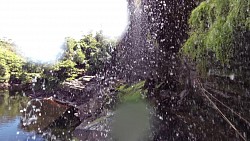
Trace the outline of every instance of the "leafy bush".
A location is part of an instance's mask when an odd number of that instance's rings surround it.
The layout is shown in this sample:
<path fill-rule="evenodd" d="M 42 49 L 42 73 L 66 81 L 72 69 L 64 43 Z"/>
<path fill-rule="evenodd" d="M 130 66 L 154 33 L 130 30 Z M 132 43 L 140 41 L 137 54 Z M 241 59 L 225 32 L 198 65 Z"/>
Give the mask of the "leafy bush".
<path fill-rule="evenodd" d="M 24 59 L 20 56 L 15 53 L 15 51 L 10 43 L 5 42 L 0 40 L 0 76 L 1 81 L 8 82 L 10 78 L 11 74 L 12 75 L 19 77 L 22 72 L 22 67 L 24 63 Z"/>
<path fill-rule="evenodd" d="M 66 38 L 66 45 L 64 49 L 64 56 L 55 64 L 51 66 L 44 64 L 40 64 L 32 62 L 26 60 L 16 53 L 15 49 L 13 45 L 7 42 L 0 40 L 0 81 L 6 82 L 17 83 L 30 83 L 32 78 L 38 75 L 42 77 L 41 79 L 45 79 L 49 83 L 57 84 L 62 82 L 66 80 L 71 80 L 79 77 L 83 75 L 87 72 L 92 75 L 94 75 L 98 72 L 102 70 L 106 61 L 110 58 L 111 48 L 115 46 L 115 42 L 105 39 L 101 32 L 93 36 L 93 34 L 84 35 L 78 42 L 76 39 L 70 38 Z"/>
<path fill-rule="evenodd" d="M 115 45 L 115 41 L 109 40 L 104 37 L 101 32 L 98 32 L 94 37 L 93 34 L 84 35 L 79 41 L 77 41 L 72 38 L 66 38 L 67 42 L 67 46 L 64 53 L 64 58 L 61 59 L 64 60 L 71 60 L 76 63 L 76 68 L 81 69 L 85 69 L 85 71 L 89 74 L 94 75 L 98 72 L 102 71 L 104 67 L 104 65 L 111 57 L 111 53 Z"/>
<path fill-rule="evenodd" d="M 7 82 L 8 82 L 10 77 L 9 70 L 8 66 L 7 66 L 3 60 L 0 60 L 0 83 Z"/>
<path fill-rule="evenodd" d="M 76 71 L 75 67 L 76 63 L 70 60 L 65 60 L 67 61 L 62 61 L 58 63 L 54 66 L 53 67 L 53 77 L 56 77 L 54 78 L 61 82 L 65 80 L 71 80 L 75 78 L 76 76 Z"/>
<path fill-rule="evenodd" d="M 208 57 L 215 56 L 212 58 L 217 60 L 223 64 L 227 64 L 230 62 L 230 58 L 234 57 L 237 49 L 242 48 L 246 48 L 242 44 L 238 39 L 245 38 L 244 33 L 249 33 L 250 29 L 250 14 L 249 9 L 250 5 L 249 0 L 208 0 L 201 3 L 197 8 L 193 10 L 190 18 L 189 23 L 191 30 L 189 34 L 190 36 L 182 48 L 183 52 L 192 58 L 196 60 L 198 64 L 206 65 Z"/>

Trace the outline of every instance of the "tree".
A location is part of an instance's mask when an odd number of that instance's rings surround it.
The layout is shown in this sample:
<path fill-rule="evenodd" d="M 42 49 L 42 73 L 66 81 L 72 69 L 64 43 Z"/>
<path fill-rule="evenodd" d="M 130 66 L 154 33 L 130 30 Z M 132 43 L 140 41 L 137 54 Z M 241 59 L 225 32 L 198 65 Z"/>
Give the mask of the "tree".
<path fill-rule="evenodd" d="M 107 62 L 111 57 L 111 53 L 113 49 L 115 46 L 115 41 L 105 38 L 101 31 L 97 32 L 95 36 L 93 34 L 89 34 L 85 35 L 78 41 L 72 38 L 67 38 L 67 45 L 64 53 L 64 57 L 62 59 L 63 61 L 70 60 L 77 64 L 75 66 L 78 70 L 83 69 L 84 69 L 86 73 L 93 75 L 97 74 L 96 73 L 101 71 L 104 67 L 105 62 Z"/>
<path fill-rule="evenodd" d="M 0 59 L 1 79 L 2 79 L 6 82 L 8 82 L 10 78 L 10 76 L 12 76 L 11 78 L 17 78 L 21 75 L 22 71 L 22 67 L 24 64 L 24 58 L 23 58 L 15 52 L 13 45 L 10 43 L 0 40 Z"/>
<path fill-rule="evenodd" d="M 67 61 L 62 61 L 53 66 L 52 71 L 51 69 L 53 79 L 57 82 L 62 82 L 66 80 L 70 80 L 75 78 L 76 76 L 75 62 L 74 62 L 70 60 L 65 60 Z"/>
<path fill-rule="evenodd" d="M 190 18 L 189 23 L 191 30 L 189 34 L 190 35 L 183 48 L 182 49 L 185 54 L 192 58 L 196 60 L 197 64 L 207 72 L 206 68 L 209 63 L 217 63 L 221 64 L 225 66 L 233 67 L 237 62 L 242 62 L 242 58 L 241 54 L 248 56 L 245 52 L 249 52 L 249 43 L 248 39 L 250 38 L 249 30 L 250 32 L 250 1 L 248 0 L 208 0 L 201 3 L 197 8 L 193 10 Z M 249 58 L 244 58 L 246 63 Z"/>
<path fill-rule="evenodd" d="M 4 60 L 0 60 L 0 83 L 3 82 L 9 81 L 8 80 L 10 76 L 9 71 L 9 69 Z"/>

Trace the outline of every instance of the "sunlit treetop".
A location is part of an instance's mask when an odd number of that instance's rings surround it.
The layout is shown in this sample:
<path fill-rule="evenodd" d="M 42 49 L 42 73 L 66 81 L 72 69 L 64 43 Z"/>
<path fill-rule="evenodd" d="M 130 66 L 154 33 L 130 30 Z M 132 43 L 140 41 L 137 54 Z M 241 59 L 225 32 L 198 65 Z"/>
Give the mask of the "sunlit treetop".
<path fill-rule="evenodd" d="M 1 40 L 0 41 L 0 82 L 8 80 L 10 76 L 10 74 L 20 74 L 18 73 L 22 70 L 22 66 L 24 63 L 24 59 L 20 56 L 15 53 L 15 49 L 14 49 L 13 45 L 5 41 Z"/>

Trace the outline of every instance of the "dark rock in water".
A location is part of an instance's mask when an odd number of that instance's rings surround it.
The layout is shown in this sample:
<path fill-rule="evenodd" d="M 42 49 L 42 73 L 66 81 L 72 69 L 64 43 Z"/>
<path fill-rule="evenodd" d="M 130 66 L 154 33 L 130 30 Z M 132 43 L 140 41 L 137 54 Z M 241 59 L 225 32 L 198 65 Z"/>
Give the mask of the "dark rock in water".
<path fill-rule="evenodd" d="M 78 79 L 73 80 L 65 82 L 62 83 L 64 84 L 62 84 L 65 90 L 66 89 L 76 89 L 80 90 L 84 89 L 86 84 L 92 81 L 94 81 L 95 77 L 96 76 L 84 76 Z"/>
<path fill-rule="evenodd" d="M 25 131 L 29 131 L 27 132 L 34 131 L 38 133 L 38 134 L 43 133 L 42 136 L 47 140 L 68 140 L 72 138 L 72 134 L 71 134 L 75 127 L 79 125 L 80 123 L 80 119 L 76 116 L 77 110 L 77 109 L 71 106 L 65 105 L 58 103 L 51 99 L 32 99 L 23 107 L 25 108 L 20 111 L 22 114 L 21 118 L 20 127 Z"/>
<path fill-rule="evenodd" d="M 61 105 L 57 103 L 50 99 L 43 99 L 45 100 L 39 99 L 32 99 L 27 103 L 26 108 L 25 106 L 23 111 L 22 109 L 22 114 L 21 123 L 25 130 L 35 130 L 35 132 L 39 128 L 42 130 L 48 126 L 49 126 L 50 123 L 53 122 L 63 114 L 69 107 L 65 105 Z"/>
<path fill-rule="evenodd" d="M 30 95 L 34 98 L 37 97 L 43 98 L 45 97 L 63 105 L 68 105 L 73 107 L 77 110 L 76 114 L 82 124 L 76 128 L 76 131 L 74 131 L 75 136 L 81 140 L 95 140 L 97 135 L 100 138 L 96 140 L 107 139 L 108 129 L 108 123 L 111 119 L 107 116 L 108 114 L 106 108 L 106 103 L 109 96 L 106 94 L 112 94 L 116 91 L 111 92 L 112 87 L 110 88 L 106 85 L 110 85 L 101 79 L 92 77 L 83 77 L 83 79 L 70 81 L 71 82 L 65 82 L 62 86 L 57 88 L 52 91 L 54 92 L 49 93 L 45 91 L 39 91 L 34 93 Z M 58 124 L 60 122 L 57 122 L 57 126 Z M 102 83 L 106 83 L 105 85 Z"/>
<path fill-rule="evenodd" d="M 76 129 L 73 134 L 75 138 L 76 137 L 78 140 L 85 141 L 107 141 L 111 139 L 108 136 L 107 132 L 98 131 L 92 130 L 86 130 Z"/>
<path fill-rule="evenodd" d="M 113 119 L 112 120 L 113 113 L 112 115 L 111 113 L 106 116 L 105 116 L 98 118 L 91 122 L 86 122 L 86 121 L 82 123 L 77 127 L 76 128 L 74 132 L 73 131 L 74 136 L 80 140 L 91 140 L 95 141 L 103 140 L 101 141 L 111 140 L 110 131 L 111 124 Z"/>

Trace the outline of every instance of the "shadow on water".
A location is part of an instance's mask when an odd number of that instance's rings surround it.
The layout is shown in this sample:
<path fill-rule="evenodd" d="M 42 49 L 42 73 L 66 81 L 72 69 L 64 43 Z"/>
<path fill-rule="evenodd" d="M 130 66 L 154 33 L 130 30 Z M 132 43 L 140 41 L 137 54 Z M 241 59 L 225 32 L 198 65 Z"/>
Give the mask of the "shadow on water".
<path fill-rule="evenodd" d="M 72 132 L 80 123 L 79 118 L 75 116 L 77 112 L 75 108 L 57 103 L 52 100 L 48 99 L 41 100 L 37 99 L 30 99 L 26 97 L 22 96 L 22 94 L 15 92 L 3 91 L 5 92 L 0 92 L 0 140 L 61 140 L 69 140 L 73 139 Z"/>

